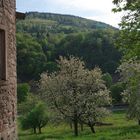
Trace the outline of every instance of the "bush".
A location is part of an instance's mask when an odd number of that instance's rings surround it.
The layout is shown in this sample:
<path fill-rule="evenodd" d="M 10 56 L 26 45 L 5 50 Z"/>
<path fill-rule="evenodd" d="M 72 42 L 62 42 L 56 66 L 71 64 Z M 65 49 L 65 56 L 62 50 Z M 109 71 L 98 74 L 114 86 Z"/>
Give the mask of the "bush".
<path fill-rule="evenodd" d="M 30 90 L 30 88 L 29 84 L 25 83 L 21 83 L 23 84 L 18 84 L 17 89 L 17 97 L 18 103 L 24 102 L 27 98 L 28 94 Z"/>
<path fill-rule="evenodd" d="M 40 103 L 36 104 L 34 108 L 27 114 L 23 117 L 21 118 L 21 122 L 22 128 L 26 130 L 27 129 L 28 129 L 32 128 L 34 131 L 34 133 L 38 132 L 35 130 L 38 129 L 39 133 L 41 133 L 41 129 L 45 126 L 46 126 L 46 125 L 48 121 L 48 114 L 46 112 L 46 108 L 45 104 L 42 103 L 42 102 L 38 102 Z"/>
<path fill-rule="evenodd" d="M 110 89 L 113 101 L 114 104 L 119 103 L 123 102 L 122 101 L 122 95 L 121 94 L 125 88 L 125 85 L 123 83 L 119 82 L 115 84 L 110 87 Z"/>
<path fill-rule="evenodd" d="M 108 87 L 109 89 L 112 84 L 112 77 L 109 73 L 105 73 L 102 77 L 103 81 L 104 80 L 107 87 Z"/>

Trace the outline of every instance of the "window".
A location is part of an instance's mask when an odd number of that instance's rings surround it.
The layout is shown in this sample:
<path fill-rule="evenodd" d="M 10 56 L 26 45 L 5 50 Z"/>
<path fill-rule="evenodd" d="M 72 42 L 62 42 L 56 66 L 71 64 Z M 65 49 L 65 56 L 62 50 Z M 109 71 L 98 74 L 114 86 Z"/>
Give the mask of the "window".
<path fill-rule="evenodd" d="M 6 80 L 6 39 L 5 30 L 1 29 L 0 30 L 0 80 Z"/>

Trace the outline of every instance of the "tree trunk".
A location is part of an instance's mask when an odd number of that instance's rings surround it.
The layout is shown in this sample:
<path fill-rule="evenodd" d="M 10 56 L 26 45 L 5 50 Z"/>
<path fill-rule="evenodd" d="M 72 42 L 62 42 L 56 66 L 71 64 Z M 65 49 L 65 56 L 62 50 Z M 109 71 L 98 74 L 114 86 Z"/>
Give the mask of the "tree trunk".
<path fill-rule="evenodd" d="M 138 120 L 138 125 L 140 125 L 140 120 Z"/>
<path fill-rule="evenodd" d="M 78 136 L 78 124 L 77 117 L 74 121 L 74 132 L 75 136 Z"/>
<path fill-rule="evenodd" d="M 34 126 L 33 131 L 34 129 L 34 134 L 36 134 L 36 128 Z"/>
<path fill-rule="evenodd" d="M 92 133 L 95 133 L 95 130 L 93 125 L 90 125 L 90 130 L 91 128 Z"/>
<path fill-rule="evenodd" d="M 39 130 L 39 134 L 41 134 L 42 133 L 41 128 L 40 126 L 38 129 Z"/>

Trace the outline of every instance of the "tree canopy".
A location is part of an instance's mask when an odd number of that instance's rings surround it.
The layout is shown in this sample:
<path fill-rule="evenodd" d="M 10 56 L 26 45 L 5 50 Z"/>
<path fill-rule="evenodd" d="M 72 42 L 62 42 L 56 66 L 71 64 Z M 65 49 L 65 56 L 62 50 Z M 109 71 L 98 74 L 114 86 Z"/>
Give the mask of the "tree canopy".
<path fill-rule="evenodd" d="M 72 121 L 74 125 L 75 131 L 74 130 L 76 137 L 78 134 L 78 121 L 82 122 L 86 124 L 91 128 L 92 132 L 96 132 L 94 130 L 94 125 L 98 122 L 103 118 L 107 112 L 106 108 L 104 108 L 104 105 L 106 105 L 110 104 L 111 100 L 109 93 L 102 78 L 102 73 L 100 69 L 96 68 L 92 70 L 91 71 L 85 68 L 85 65 L 83 61 L 82 61 L 78 58 L 73 57 L 69 57 L 68 59 L 61 57 L 60 58 L 59 62 L 58 60 L 59 71 L 55 73 L 49 74 L 44 72 L 41 76 L 41 89 L 42 93 L 41 95 L 43 100 L 45 100 L 48 105 L 53 108 L 57 111 L 65 118 Z"/>
<path fill-rule="evenodd" d="M 124 11 L 126 12 L 122 19 L 120 26 L 121 28 L 121 34 L 117 44 L 124 54 L 124 58 L 119 68 L 118 68 L 120 72 L 122 77 L 122 81 L 126 84 L 126 90 L 123 92 L 124 98 L 125 101 L 128 102 L 129 106 L 128 111 L 128 117 L 132 119 L 137 119 L 140 125 L 140 60 L 139 62 L 140 58 L 140 1 L 138 0 L 113 0 L 114 4 L 116 4 L 116 8 L 113 10 L 116 12 Z"/>
<path fill-rule="evenodd" d="M 26 81 L 34 79 L 37 79 L 41 73 L 42 73 L 45 68 L 47 60 L 47 59 L 44 53 L 43 52 L 42 47 L 39 43 L 39 42 L 34 39 L 33 37 L 28 34 L 17 33 L 17 70 L 18 78 L 22 80 Z"/>
<path fill-rule="evenodd" d="M 140 58 L 140 25 L 140 1 L 138 0 L 115 0 L 113 1 L 116 6 L 117 7 L 113 10 L 116 12 L 125 11 L 125 13 L 120 24 L 121 29 L 120 34 L 120 39 L 119 39 L 117 44 L 119 48 L 123 51 L 124 55 L 124 58 L 129 59 L 132 57 L 136 57 L 136 55 L 139 60 Z"/>
<path fill-rule="evenodd" d="M 20 103 L 26 101 L 27 98 L 30 90 L 30 86 L 26 83 L 21 83 L 23 84 L 18 84 L 17 87 L 17 99 L 18 103 Z"/>
<path fill-rule="evenodd" d="M 122 77 L 122 81 L 126 84 L 126 88 L 123 93 L 124 101 L 128 103 L 129 105 L 128 111 L 127 113 L 129 118 L 132 119 L 137 119 L 139 123 L 140 126 L 140 61 L 138 60 L 131 60 L 123 62 L 120 66 L 118 70 L 120 71 Z"/>
<path fill-rule="evenodd" d="M 37 127 L 40 134 L 42 132 L 41 129 L 47 124 L 49 119 L 48 120 L 48 115 L 46 111 L 46 107 L 45 104 L 41 103 L 43 102 L 39 102 L 34 106 L 35 107 L 31 110 L 26 114 L 25 113 L 25 117 L 24 115 L 21 120 L 22 128 L 26 130 L 27 129 L 28 129 L 32 128 L 34 131 L 35 134 L 36 132 Z"/>

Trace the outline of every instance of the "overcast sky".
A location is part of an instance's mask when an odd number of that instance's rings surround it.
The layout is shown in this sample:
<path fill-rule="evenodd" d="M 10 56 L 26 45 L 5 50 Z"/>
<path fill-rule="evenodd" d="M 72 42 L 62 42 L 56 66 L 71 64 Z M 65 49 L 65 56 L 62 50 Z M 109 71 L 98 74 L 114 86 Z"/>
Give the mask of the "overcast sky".
<path fill-rule="evenodd" d="M 114 26 L 117 27 L 118 27 L 118 23 L 120 22 L 121 18 L 122 15 L 111 12 L 111 9 L 115 6 L 112 4 L 112 0 L 17 0 L 17 7 L 16 5 L 17 11 L 26 12 L 32 11 L 45 12 L 51 12 L 53 13 L 68 14 L 83 17 L 90 19 L 91 19 L 104 22 Z"/>

